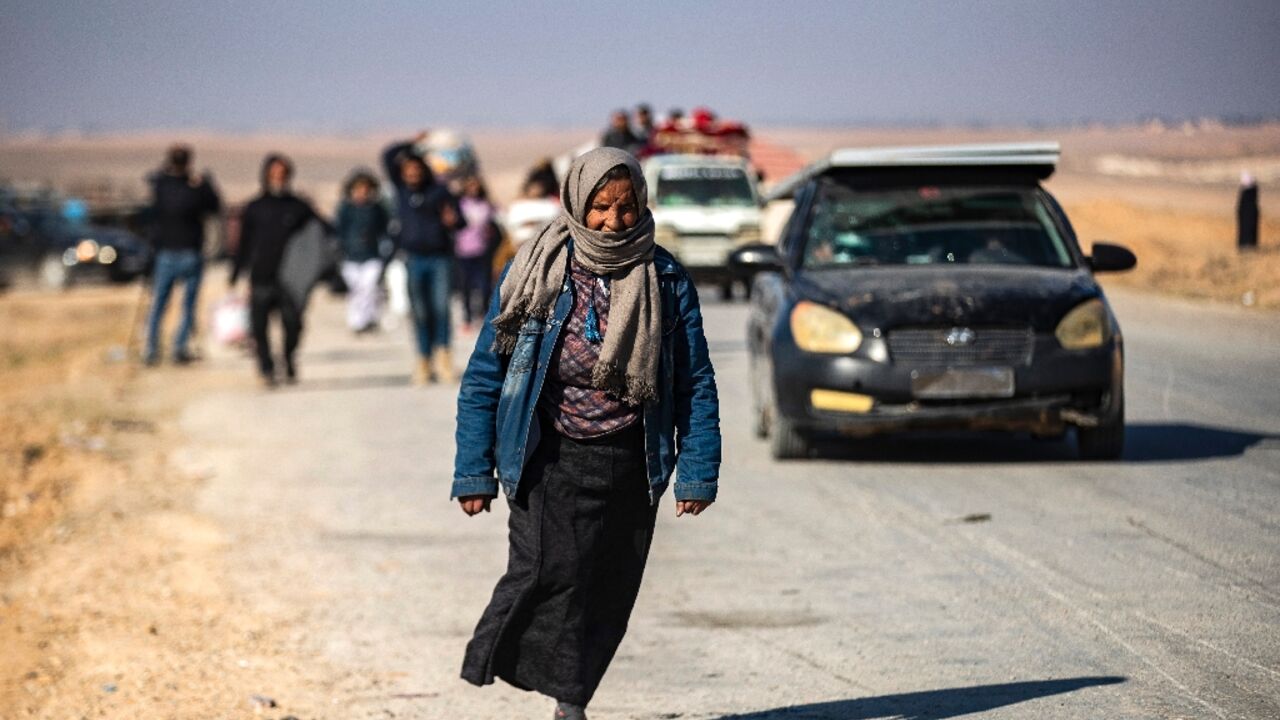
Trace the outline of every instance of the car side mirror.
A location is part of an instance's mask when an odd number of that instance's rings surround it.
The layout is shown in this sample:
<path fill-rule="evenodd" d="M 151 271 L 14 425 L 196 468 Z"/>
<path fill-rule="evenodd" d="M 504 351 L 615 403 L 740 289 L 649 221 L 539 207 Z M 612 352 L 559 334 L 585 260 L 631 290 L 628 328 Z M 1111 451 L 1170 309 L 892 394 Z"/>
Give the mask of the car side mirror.
<path fill-rule="evenodd" d="M 783 262 L 775 246 L 766 244 L 750 244 L 742 247 L 732 252 L 728 259 L 729 268 L 733 273 L 744 277 L 763 271 L 778 271 L 782 269 Z"/>
<path fill-rule="evenodd" d="M 1089 265 L 1094 272 L 1117 272 L 1130 270 L 1136 266 L 1137 258 L 1128 248 L 1110 243 L 1096 242 L 1093 246 L 1091 255 L 1088 259 Z"/>

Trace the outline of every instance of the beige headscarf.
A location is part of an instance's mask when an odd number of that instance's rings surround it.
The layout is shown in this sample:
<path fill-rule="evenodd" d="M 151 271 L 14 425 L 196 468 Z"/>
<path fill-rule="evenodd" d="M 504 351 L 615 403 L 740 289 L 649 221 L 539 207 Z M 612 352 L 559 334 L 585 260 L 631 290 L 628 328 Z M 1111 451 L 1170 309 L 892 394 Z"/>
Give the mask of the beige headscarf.
<path fill-rule="evenodd" d="M 656 398 L 657 367 L 661 340 L 661 311 L 659 287 L 653 259 L 655 249 L 653 216 L 647 207 L 647 188 L 640 166 L 632 155 L 616 148 L 597 148 L 575 159 L 560 189 L 563 209 L 558 217 L 518 251 L 500 290 L 500 311 L 493 322 L 496 333 L 494 349 L 506 355 L 514 350 L 519 331 L 529 317 L 544 320 L 550 316 L 567 275 L 571 239 L 575 261 L 597 275 L 610 277 L 610 303 L 606 332 L 592 378 L 593 386 L 611 393 L 634 406 Z M 595 186 L 611 169 L 624 165 L 630 172 L 641 219 L 631 229 L 616 233 L 589 230 L 584 224 L 588 201 Z"/>

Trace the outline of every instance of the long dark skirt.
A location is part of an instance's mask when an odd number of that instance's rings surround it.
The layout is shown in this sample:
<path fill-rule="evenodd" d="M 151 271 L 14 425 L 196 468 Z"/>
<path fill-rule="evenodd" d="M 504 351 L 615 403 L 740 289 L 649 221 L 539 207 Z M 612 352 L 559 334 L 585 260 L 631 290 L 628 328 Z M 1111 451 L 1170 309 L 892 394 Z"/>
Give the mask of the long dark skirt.
<path fill-rule="evenodd" d="M 655 524 L 656 508 L 649 504 L 642 422 L 603 438 L 581 441 L 560 436 L 549 423 L 543 422 L 541 442 L 527 466 L 516 498 L 509 502 L 509 564 L 479 622 L 465 656 L 461 677 L 476 685 L 491 684 L 496 676 L 516 687 L 584 706 L 590 701 L 622 639 L 640 587 Z"/>

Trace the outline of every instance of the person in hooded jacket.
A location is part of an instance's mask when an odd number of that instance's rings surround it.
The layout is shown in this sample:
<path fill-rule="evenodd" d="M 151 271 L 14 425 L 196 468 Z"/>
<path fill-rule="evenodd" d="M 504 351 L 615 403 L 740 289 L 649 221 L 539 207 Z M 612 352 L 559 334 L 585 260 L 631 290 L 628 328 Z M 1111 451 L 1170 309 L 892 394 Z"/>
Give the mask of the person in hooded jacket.
<path fill-rule="evenodd" d="M 465 225 L 458 200 L 443 183 L 438 183 L 423 157 L 414 148 L 428 136 L 424 130 L 411 140 L 392 144 L 383 153 L 384 168 L 396 191 L 396 248 L 404 253 L 410 302 L 419 356 L 413 378 L 416 385 L 437 381 L 452 382 L 455 377 L 450 350 L 451 332 L 449 306 L 453 274 L 453 233 Z"/>
<path fill-rule="evenodd" d="M 348 288 L 347 309 L 347 326 L 358 335 L 378 329 L 381 308 L 380 285 L 385 266 L 385 259 L 382 255 L 382 241 L 388 229 L 389 216 L 378 196 L 378 182 L 371 173 L 359 169 L 345 183 L 344 196 L 336 212 L 336 227 L 343 255 L 341 270 L 343 279 Z"/>
<path fill-rule="evenodd" d="M 293 193 L 291 183 L 294 170 L 291 160 L 282 154 L 270 154 L 264 160 L 261 173 L 262 192 L 243 209 L 239 242 L 230 279 L 233 288 L 243 273 L 248 272 L 250 287 L 250 324 L 262 380 L 268 388 L 277 385 L 276 364 L 271 352 L 267 323 L 271 315 L 278 314 L 284 331 L 283 361 L 286 382 L 293 383 L 297 378 L 296 353 L 303 328 L 302 308 L 280 282 L 280 269 L 289 240 L 311 220 L 319 218 L 309 203 Z"/>

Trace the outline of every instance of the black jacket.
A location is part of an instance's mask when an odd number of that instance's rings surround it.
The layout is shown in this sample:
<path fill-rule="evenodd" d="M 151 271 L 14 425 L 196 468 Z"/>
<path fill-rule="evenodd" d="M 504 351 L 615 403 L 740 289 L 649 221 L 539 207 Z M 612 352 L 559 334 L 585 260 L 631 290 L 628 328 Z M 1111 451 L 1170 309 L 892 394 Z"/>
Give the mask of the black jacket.
<path fill-rule="evenodd" d="M 422 185 L 412 189 L 404 182 L 399 169 L 400 157 L 411 150 L 411 143 L 397 143 L 387 148 L 383 156 L 384 168 L 396 190 L 396 216 L 399 228 L 395 236 L 396 246 L 408 252 L 420 255 L 451 255 L 453 251 L 453 232 L 461 228 L 465 221 L 462 216 L 458 200 L 443 183 L 436 182 L 430 174 L 425 177 Z M 441 214 L 446 205 L 451 207 L 454 215 L 458 220 L 458 226 L 451 228 L 445 226 Z"/>
<path fill-rule="evenodd" d="M 220 198 L 210 179 L 206 177 L 198 184 L 193 187 L 186 176 L 180 176 L 167 173 L 159 173 L 152 177 L 151 232 L 152 243 L 157 250 L 189 250 L 202 251 L 204 238 L 203 229 L 204 218 L 220 209 Z"/>
<path fill-rule="evenodd" d="M 241 217 L 241 231 L 231 281 L 235 282 L 243 270 L 249 268 L 251 285 L 273 285 L 277 283 L 280 266 L 288 240 L 310 220 L 318 217 L 313 208 L 305 201 L 290 193 L 279 195 L 263 193 L 245 207 Z"/>

